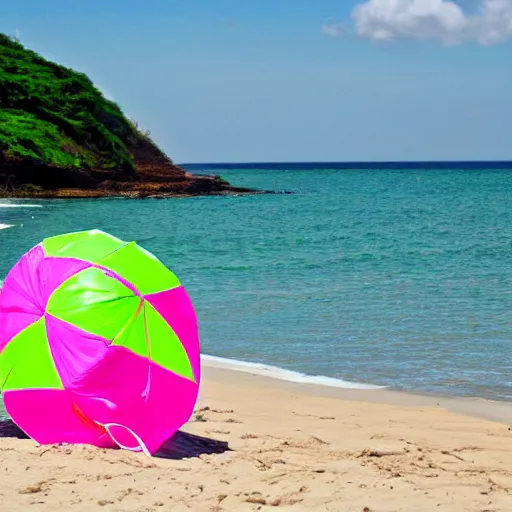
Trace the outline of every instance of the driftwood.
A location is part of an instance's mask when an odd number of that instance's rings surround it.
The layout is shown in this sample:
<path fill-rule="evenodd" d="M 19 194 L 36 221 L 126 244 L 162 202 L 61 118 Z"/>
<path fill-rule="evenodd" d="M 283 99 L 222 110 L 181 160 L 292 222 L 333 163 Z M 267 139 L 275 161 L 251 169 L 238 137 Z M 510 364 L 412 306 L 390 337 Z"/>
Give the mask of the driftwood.
<path fill-rule="evenodd" d="M 160 450 L 155 457 L 174 459 L 179 459 L 195 457 L 206 454 L 219 454 L 230 450 L 227 442 L 215 440 L 179 431 L 174 436 L 164 443 Z M 11 420 L 0 420 L 0 438 L 9 438 L 28 439 L 29 437 Z"/>

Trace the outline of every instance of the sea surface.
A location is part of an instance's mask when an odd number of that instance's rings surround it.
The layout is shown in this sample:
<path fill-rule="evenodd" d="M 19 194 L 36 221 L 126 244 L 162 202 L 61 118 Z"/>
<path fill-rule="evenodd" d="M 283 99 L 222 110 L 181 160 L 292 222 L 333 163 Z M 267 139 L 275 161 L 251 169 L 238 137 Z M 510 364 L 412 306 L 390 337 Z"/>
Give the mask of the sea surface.
<path fill-rule="evenodd" d="M 294 194 L 181 198 L 162 200 L 0 200 L 0 279 L 4 278 L 21 255 L 46 237 L 72 231 L 99 228 L 127 240 L 135 240 L 155 254 L 175 272 L 189 292 L 198 312 L 203 354 L 257 364 L 246 369 L 274 372 L 283 378 L 343 386 L 384 386 L 411 391 L 512 400 L 512 166 L 471 164 L 465 168 L 406 166 L 398 169 L 367 165 L 354 168 L 332 164 L 243 165 L 187 166 L 193 171 L 221 175 L 236 185 L 290 192 Z"/>

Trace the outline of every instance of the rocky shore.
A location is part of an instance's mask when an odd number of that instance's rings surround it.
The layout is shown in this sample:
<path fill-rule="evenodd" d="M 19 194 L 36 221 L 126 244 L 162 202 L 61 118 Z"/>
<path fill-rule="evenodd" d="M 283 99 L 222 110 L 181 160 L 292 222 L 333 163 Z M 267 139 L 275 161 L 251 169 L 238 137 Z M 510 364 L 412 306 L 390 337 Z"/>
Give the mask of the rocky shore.
<path fill-rule="evenodd" d="M 0 155 L 0 197 L 51 198 L 95 198 L 116 197 L 139 198 L 160 198 L 205 195 L 250 194 L 262 194 L 274 192 L 233 186 L 218 175 L 193 175 L 177 165 L 149 140 L 139 138 L 133 140 L 127 146 L 135 165 L 135 171 L 126 168 L 113 170 L 64 168 L 50 165 L 43 161 L 29 161 Z"/>
<path fill-rule="evenodd" d="M 116 197 L 139 198 L 160 198 L 205 195 L 256 194 L 274 193 L 270 191 L 258 190 L 234 186 L 216 175 L 194 175 L 173 164 L 157 165 L 139 165 L 135 175 L 103 171 L 67 169 L 46 166 L 21 164 L 17 165 L 11 163 L 0 168 L 0 197 L 51 198 L 95 198 Z"/>

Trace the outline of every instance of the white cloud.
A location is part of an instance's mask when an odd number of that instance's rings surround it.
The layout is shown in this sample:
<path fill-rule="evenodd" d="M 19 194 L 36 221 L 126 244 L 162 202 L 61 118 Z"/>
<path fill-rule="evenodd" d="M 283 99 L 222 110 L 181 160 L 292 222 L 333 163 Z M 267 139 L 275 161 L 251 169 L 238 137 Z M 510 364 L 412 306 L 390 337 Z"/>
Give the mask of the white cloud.
<path fill-rule="evenodd" d="M 480 0 L 470 13 L 463 9 L 461 5 L 469 2 L 462 0 L 458 2 L 447 0 L 368 0 L 355 6 L 352 12 L 355 34 L 359 37 L 377 41 L 388 41 L 401 38 L 440 42 L 446 44 L 460 44 L 466 42 L 476 42 L 483 45 L 488 45 L 504 42 L 512 37 L 512 0 Z M 340 31 L 338 23 L 322 26 L 322 32 L 335 37 L 345 36 L 345 31 Z"/>

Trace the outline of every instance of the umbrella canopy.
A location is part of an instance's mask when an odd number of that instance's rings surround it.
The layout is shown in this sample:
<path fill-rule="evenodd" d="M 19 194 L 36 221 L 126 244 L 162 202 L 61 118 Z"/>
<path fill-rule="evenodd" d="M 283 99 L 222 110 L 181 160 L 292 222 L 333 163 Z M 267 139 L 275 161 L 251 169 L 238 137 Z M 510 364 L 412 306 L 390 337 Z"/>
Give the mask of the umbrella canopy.
<path fill-rule="evenodd" d="M 127 243 L 102 231 L 92 230 L 48 238 L 24 255 L 7 276 L 0 294 L 0 389 L 3 393 L 5 408 L 16 424 L 38 443 L 82 443 L 105 447 L 119 446 L 152 454 L 190 418 L 197 398 L 200 376 L 200 356 L 197 320 L 191 300 L 176 276 L 153 255 L 134 242 Z"/>

